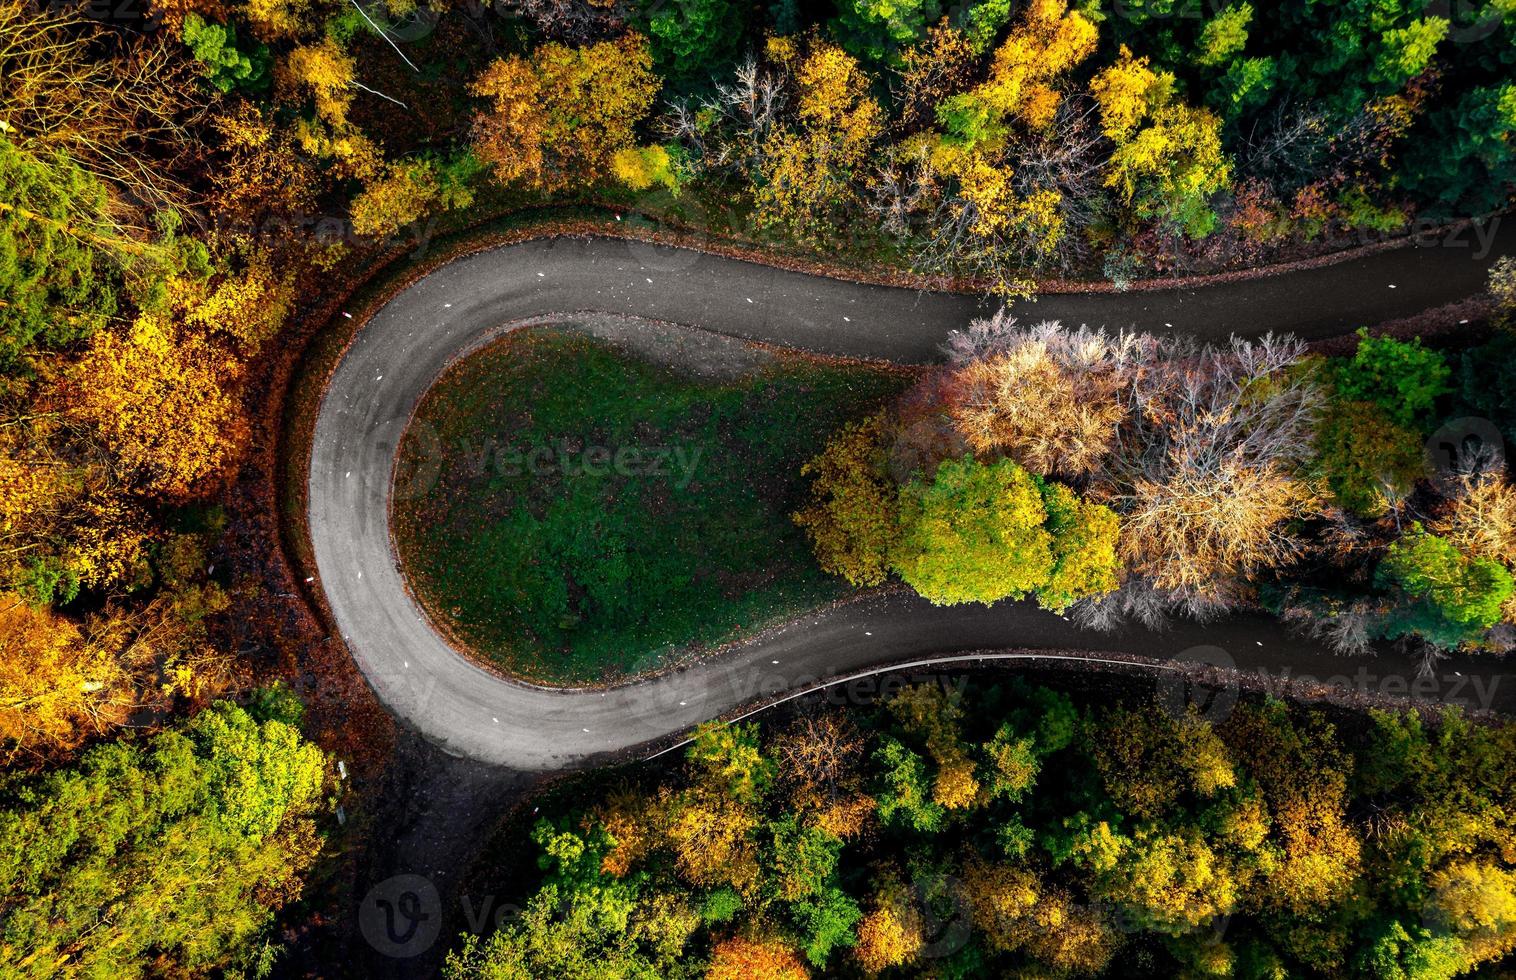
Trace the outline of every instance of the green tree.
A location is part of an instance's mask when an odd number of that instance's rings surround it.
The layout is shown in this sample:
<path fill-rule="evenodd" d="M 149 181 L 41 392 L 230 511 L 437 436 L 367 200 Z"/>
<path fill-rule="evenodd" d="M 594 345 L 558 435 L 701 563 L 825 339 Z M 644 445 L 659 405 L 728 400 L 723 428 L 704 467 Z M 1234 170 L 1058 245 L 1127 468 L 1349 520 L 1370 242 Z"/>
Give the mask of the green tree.
<path fill-rule="evenodd" d="M 1369 402 L 1377 406 L 1393 423 L 1407 428 L 1422 429 L 1430 423 L 1437 399 L 1447 392 L 1451 370 L 1440 352 L 1424 348 L 1419 337 L 1404 342 L 1391 336 L 1371 337 L 1366 328 L 1358 330 L 1360 341 L 1354 357 L 1336 363 L 1334 377 L 1337 397 L 1345 401 Z"/>
<path fill-rule="evenodd" d="M 1516 179 L 1516 81 L 1497 85 L 1473 88 L 1429 112 L 1425 137 L 1407 148 L 1400 170 L 1401 178 L 1407 189 L 1436 204 L 1439 214 L 1484 214 L 1506 206 L 1509 188 Z"/>
<path fill-rule="evenodd" d="M 182 36 L 193 57 L 204 66 L 205 77 L 211 86 L 223 93 L 229 93 L 238 88 L 251 92 L 263 91 L 269 87 L 272 58 L 267 44 L 259 44 L 249 52 L 238 47 L 235 26 L 231 24 L 219 24 L 205 20 L 200 14 L 192 11 L 185 15 Z"/>
<path fill-rule="evenodd" d="M 1359 967 L 1378 980 L 1446 980 L 1466 971 L 1469 964 L 1462 945 L 1455 937 L 1444 935 L 1438 936 L 1419 926 L 1408 928 L 1397 920 L 1386 921 L 1359 959 Z"/>
<path fill-rule="evenodd" d="M 1475 639 L 1501 619 L 1501 607 L 1516 589 L 1511 572 L 1491 559 L 1470 559 L 1444 538 L 1428 533 L 1416 522 L 1412 531 L 1393 543 L 1376 571 L 1376 583 L 1396 590 L 1409 602 L 1393 614 L 1386 626 L 1387 633 L 1393 636 L 1416 633 L 1437 646 L 1451 648 Z"/>
<path fill-rule="evenodd" d="M 913 46 L 924 36 L 928 25 L 936 22 L 943 11 L 937 0 L 838 0 L 839 15 L 831 25 L 832 32 L 844 49 L 855 56 L 877 62 L 899 59 L 902 50 Z"/>
<path fill-rule="evenodd" d="M 661 76 L 678 81 L 689 81 L 703 78 L 732 59 L 743 34 L 745 8 L 728 0 L 665 0 L 652 5 L 647 27 L 654 63 Z"/>
<path fill-rule="evenodd" d="M 23 353 L 34 348 L 59 349 L 83 339 L 108 322 L 118 309 L 119 277 L 109 258 L 109 246 L 121 243 L 121 234 L 105 217 L 110 211 L 105 185 L 60 155 L 44 160 L 21 149 L 0 133 L 0 371 L 13 371 Z"/>
<path fill-rule="evenodd" d="M 770 825 L 769 865 L 774 896 L 785 901 L 794 902 L 818 896 L 834 877 L 843 841 L 820 827 L 803 826 L 790 814 Z"/>
<path fill-rule="evenodd" d="M 1251 4 L 1246 2 L 1225 8 L 1217 13 L 1203 28 L 1197 41 L 1195 60 L 1197 64 L 1207 67 L 1217 67 L 1227 63 L 1243 50 L 1247 43 L 1254 10 Z"/>
<path fill-rule="evenodd" d="M 1376 55 L 1371 79 L 1396 87 L 1425 70 L 1437 47 L 1447 35 L 1450 24 L 1446 18 L 1428 17 L 1416 20 L 1402 27 L 1385 31 L 1381 38 L 1381 47 Z"/>
<path fill-rule="evenodd" d="M 1110 508 L 1080 499 L 1074 492 L 1063 485 L 1043 481 L 1041 485 L 1044 503 L 1048 516 L 1047 527 L 1052 536 L 1053 569 L 1048 580 L 1037 588 L 1038 603 L 1044 608 L 1060 613 L 1078 601 L 1112 592 L 1119 586 L 1118 575 L 1121 565 L 1117 552 L 1119 533 L 1119 518 Z"/>
<path fill-rule="evenodd" d="M 856 944 L 856 925 L 864 917 L 857 901 L 846 892 L 834 885 L 828 885 L 815 897 L 802 900 L 793 906 L 793 916 L 803 938 L 803 950 L 808 961 L 817 968 L 825 969 L 835 949 L 851 947 Z"/>
<path fill-rule="evenodd" d="M 1006 597 L 1019 598 L 1046 584 L 1054 571 L 1053 537 L 1044 527 L 1048 514 L 1033 476 L 1009 459 L 986 465 L 969 458 L 941 462 L 930 484 L 918 477 L 900 489 L 902 535 L 892 557 L 892 566 L 917 592 L 938 605 L 978 601 L 987 604 Z"/>
<path fill-rule="evenodd" d="M 875 794 L 880 820 L 887 825 L 897 825 L 923 832 L 934 832 L 939 829 L 945 816 L 945 809 L 933 801 L 931 782 L 924 759 L 896 739 L 884 737 L 874 754 L 879 786 Z"/>
<path fill-rule="evenodd" d="M 751 802 L 759 798 L 773 783 L 776 771 L 774 762 L 763 755 L 756 723 L 726 724 L 712 721 L 700 727 L 687 751 L 687 758 L 708 780 L 721 786 L 726 793 L 739 802 Z"/>
<path fill-rule="evenodd" d="M 320 846 L 312 819 L 320 804 L 325 758 L 294 729 L 279 721 L 258 722 L 233 704 L 217 703 L 182 727 L 140 742 L 122 741 L 92 749 L 73 767 L 6 787 L 0 821 L 0 942 L 6 961 L 26 976 L 70 975 L 127 978 L 165 974 L 198 974 L 247 962 L 278 906 L 298 894 L 301 874 L 313 863 Z"/>
<path fill-rule="evenodd" d="M 1379 517 L 1387 511 L 1390 497 L 1404 498 L 1424 473 L 1425 463 L 1422 437 L 1416 432 L 1389 420 L 1378 406 L 1369 402 L 1334 402 L 1320 424 L 1316 435 L 1319 465 L 1337 502 L 1346 510 L 1364 517 Z"/>

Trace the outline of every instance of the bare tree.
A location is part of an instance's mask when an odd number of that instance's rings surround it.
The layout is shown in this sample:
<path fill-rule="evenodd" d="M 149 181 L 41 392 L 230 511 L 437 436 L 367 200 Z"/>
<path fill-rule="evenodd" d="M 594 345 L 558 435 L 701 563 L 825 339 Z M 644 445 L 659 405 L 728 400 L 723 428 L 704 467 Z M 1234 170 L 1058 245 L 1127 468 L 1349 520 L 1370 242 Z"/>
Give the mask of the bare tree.
<path fill-rule="evenodd" d="M 661 122 L 664 133 L 687 150 L 693 167 L 698 172 L 748 176 L 761 170 L 770 138 L 780 128 L 788 101 L 786 88 L 787 74 L 782 68 L 759 61 L 750 53 L 737 68 L 733 82 L 716 86 L 715 94 L 695 101 L 684 99 L 673 101 Z"/>
<path fill-rule="evenodd" d="M 1127 412 L 1100 483 L 1102 490 L 1124 515 L 1122 547 L 1128 566 L 1180 601 L 1205 604 L 1235 595 L 1238 581 L 1265 567 L 1276 567 L 1294 559 L 1304 550 L 1304 537 L 1285 528 L 1290 520 L 1303 515 L 1314 496 L 1298 476 L 1309 459 L 1322 396 L 1314 380 L 1289 370 L 1307 353 L 1303 342 L 1270 334 L 1255 342 L 1233 338 L 1229 346 L 1192 348 L 1177 341 L 1164 342 L 1162 352 L 1129 372 L 1122 394 Z"/>

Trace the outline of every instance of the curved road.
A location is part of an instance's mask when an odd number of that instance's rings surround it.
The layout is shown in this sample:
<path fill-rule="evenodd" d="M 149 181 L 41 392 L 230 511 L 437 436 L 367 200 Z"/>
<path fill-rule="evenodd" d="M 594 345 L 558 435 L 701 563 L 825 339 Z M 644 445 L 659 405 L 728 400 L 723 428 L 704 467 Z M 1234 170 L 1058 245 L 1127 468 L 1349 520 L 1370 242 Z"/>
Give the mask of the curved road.
<path fill-rule="evenodd" d="M 1447 662 L 1435 677 L 1417 681 L 1413 665 L 1395 657 L 1343 660 L 1261 618 L 1237 617 L 1217 626 L 1180 625 L 1170 632 L 1089 633 L 1023 603 L 941 609 L 901 593 L 878 593 L 769 631 L 690 669 L 605 691 L 550 691 L 501 680 L 466 661 L 435 633 L 408 594 L 392 553 L 388 529 L 390 481 L 397 440 L 420 397 L 452 358 L 512 323 L 555 313 L 592 310 L 708 327 L 728 335 L 818 352 L 918 363 L 931 361 L 948 331 L 987 311 L 975 297 L 852 284 L 695 252 L 612 239 L 546 239 L 479 253 L 445 265 L 398 294 L 362 327 L 334 373 L 317 418 L 309 474 L 309 526 L 322 588 L 347 646 L 382 701 L 404 722 L 451 752 L 524 770 L 554 770 L 669 736 L 749 702 L 873 666 L 980 649 L 1100 649 L 1150 658 L 1232 663 L 1267 687 L 1306 674 L 1374 696 L 1412 696 L 1489 709 L 1516 705 L 1516 690 L 1488 660 Z M 1020 306 L 1022 317 L 1206 336 L 1289 331 L 1308 338 L 1331 336 L 1468 297 L 1480 291 L 1492 258 L 1516 252 L 1516 221 L 1483 247 L 1471 233 L 1460 242 L 1399 249 L 1329 267 L 1202 289 L 1049 296 Z"/>

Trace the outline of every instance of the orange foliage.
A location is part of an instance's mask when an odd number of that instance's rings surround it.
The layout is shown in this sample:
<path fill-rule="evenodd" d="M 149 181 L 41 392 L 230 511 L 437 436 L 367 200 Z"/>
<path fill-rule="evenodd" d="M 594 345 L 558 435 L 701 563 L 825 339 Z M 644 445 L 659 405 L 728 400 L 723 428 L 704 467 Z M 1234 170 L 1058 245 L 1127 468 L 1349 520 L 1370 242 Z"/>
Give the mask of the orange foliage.
<path fill-rule="evenodd" d="M 645 37 L 632 32 L 618 39 L 575 49 L 555 43 L 541 45 L 527 58 L 512 56 L 494 61 L 471 86 L 472 93 L 490 100 L 490 111 L 475 117 L 474 151 L 503 184 L 520 184 L 535 190 L 554 191 L 613 176 L 616 152 L 635 146 L 634 126 L 646 115 L 659 88 Z"/>
<path fill-rule="evenodd" d="M 807 980 L 810 974 L 795 951 L 775 940 L 759 940 L 734 937 L 726 940 L 716 946 L 711 964 L 706 974 L 706 980 Z"/>
<path fill-rule="evenodd" d="M 44 609 L 32 609 L 14 595 L 0 593 L 0 744 L 22 751 L 75 748 L 86 735 L 125 720 L 133 702 L 119 696 L 126 679 L 120 665 L 91 646 L 73 623 Z"/>
<path fill-rule="evenodd" d="M 146 489 L 176 498 L 188 498 L 196 487 L 218 476 L 237 458 L 250 433 L 243 407 L 229 389 L 242 370 L 236 360 L 218 351 L 205 338 L 181 332 L 157 317 L 142 315 L 124 338 L 110 331 L 97 334 L 83 357 L 73 366 L 60 390 L 68 415 L 92 427 L 115 457 L 120 470 L 139 479 Z"/>

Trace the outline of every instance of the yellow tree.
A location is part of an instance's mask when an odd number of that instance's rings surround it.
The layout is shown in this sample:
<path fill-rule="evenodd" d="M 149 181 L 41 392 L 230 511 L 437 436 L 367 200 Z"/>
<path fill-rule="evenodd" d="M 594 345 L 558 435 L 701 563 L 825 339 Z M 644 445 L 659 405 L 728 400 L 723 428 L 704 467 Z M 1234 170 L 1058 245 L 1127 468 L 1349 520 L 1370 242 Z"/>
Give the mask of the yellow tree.
<path fill-rule="evenodd" d="M 18 419 L 0 427 L 0 579 L 36 604 L 71 600 L 81 586 L 106 589 L 143 581 L 147 576 L 147 549 L 150 542 L 150 518 L 121 491 L 114 470 L 86 440 L 77 437 L 67 419 L 37 404 L 31 420 Z"/>
<path fill-rule="evenodd" d="M 870 149 L 883 130 L 884 111 L 869 93 L 871 79 L 854 58 L 837 45 L 812 36 L 803 52 L 791 38 L 770 38 L 768 48 L 769 57 L 792 71 L 796 92 L 796 127 L 777 131 L 764 146 L 754 196 L 760 226 L 783 228 L 800 239 L 819 243 L 834 225 L 835 215 L 853 200 L 852 182 L 869 158 Z"/>
<path fill-rule="evenodd" d="M 433 165 L 426 161 L 395 161 L 388 164 L 380 177 L 368 183 L 351 204 L 350 211 L 354 233 L 383 239 L 422 217 L 441 197 L 441 188 Z"/>
<path fill-rule="evenodd" d="M 1136 207 L 1140 216 L 1172 222 L 1194 236 L 1207 235 L 1217 221 L 1207 202 L 1210 196 L 1228 187 L 1231 168 L 1223 153 L 1220 133 L 1221 119 L 1209 110 L 1187 105 L 1178 95 L 1173 73 L 1152 71 L 1147 58 L 1138 59 L 1123 45 L 1118 62 L 1101 72 L 1091 81 L 1091 91 L 1099 104 L 1104 134 L 1115 144 L 1105 181 Z"/>
<path fill-rule="evenodd" d="M 0 743 L 13 752 L 44 753 L 76 747 L 88 734 L 123 721 L 132 707 L 128 679 L 120 664 L 88 642 L 73 622 L 43 609 L 31 607 L 14 594 L 0 593 Z"/>
<path fill-rule="evenodd" d="M 908 906 L 885 905 L 872 910 L 861 921 L 858 928 L 855 956 L 865 972 L 876 974 L 886 969 L 910 963 L 924 945 L 920 915 Z"/>
<path fill-rule="evenodd" d="M 633 32 L 618 39 L 578 48 L 552 43 L 537 47 L 528 58 L 513 56 L 494 61 L 470 87 L 473 94 L 489 100 L 490 110 L 475 116 L 473 148 L 478 159 L 492 169 L 500 182 L 550 192 L 614 177 L 616 153 L 635 146 L 634 126 L 647 114 L 659 87 L 645 37 Z"/>
<path fill-rule="evenodd" d="M 901 882 L 897 869 L 886 868 L 874 876 L 877 882 L 870 910 L 859 923 L 854 954 L 859 965 L 871 976 L 890 968 L 909 964 L 916 958 L 926 941 L 924 924 L 911 892 Z"/>
<path fill-rule="evenodd" d="M 760 875 L 757 850 L 752 838 L 759 821 L 751 809 L 722 793 L 693 791 L 663 800 L 668 809 L 667 835 L 674 848 L 677 866 L 686 879 L 698 887 L 713 888 L 728 885 L 743 893 L 750 893 L 757 885 Z"/>
<path fill-rule="evenodd" d="M 706 980 L 807 980 L 810 974 L 795 951 L 776 939 L 755 939 L 736 937 L 719 942 L 715 948 L 711 963 L 705 975 Z"/>
<path fill-rule="evenodd" d="M 142 315 L 124 336 L 111 332 L 98 333 L 79 362 L 70 369 L 59 389 L 68 416 L 91 427 L 116 459 L 118 467 L 148 490 L 181 499 L 189 496 L 198 485 L 219 475 L 235 460 L 248 438 L 249 430 L 244 410 L 233 388 L 241 373 L 241 364 L 200 336 L 178 329 L 160 317 Z"/>
<path fill-rule="evenodd" d="M 914 162 L 918 174 L 909 184 L 922 190 L 908 194 L 903 210 L 925 214 L 925 242 L 920 248 L 917 264 L 932 271 L 971 272 L 989 276 L 997 293 L 1024 294 L 1031 290 L 1026 271 L 1056 259 L 1067 238 L 1068 188 L 1050 180 L 1019 188 L 1012 158 L 1018 146 L 1029 141 L 1059 144 L 1058 155 L 1068 154 L 1086 142 L 1055 131 L 1063 102 L 1059 81 L 1094 52 L 1098 31 L 1083 13 L 1069 11 L 1064 0 L 1038 0 L 1030 5 L 993 56 L 987 77 L 978 86 L 944 99 L 936 106 L 938 132 L 918 134 L 897 147 L 897 157 Z M 889 178 L 880 186 L 887 190 L 900 179 Z"/>
<path fill-rule="evenodd" d="M 290 51 L 286 64 L 290 80 L 299 90 L 309 94 L 313 98 L 317 116 L 332 127 L 341 128 L 347 124 L 347 114 L 353 98 L 353 83 L 356 72 L 356 61 L 343 50 L 333 38 L 327 37 L 316 43 L 302 45 Z"/>
<path fill-rule="evenodd" d="M 806 531 L 822 570 L 840 576 L 854 586 L 875 586 L 887 577 L 889 553 L 898 535 L 898 490 L 888 475 L 885 440 L 889 433 L 888 416 L 882 413 L 848 425 L 829 440 L 824 450 L 801 468 L 801 476 L 811 478 L 810 502 L 792 516 L 795 523 Z"/>

